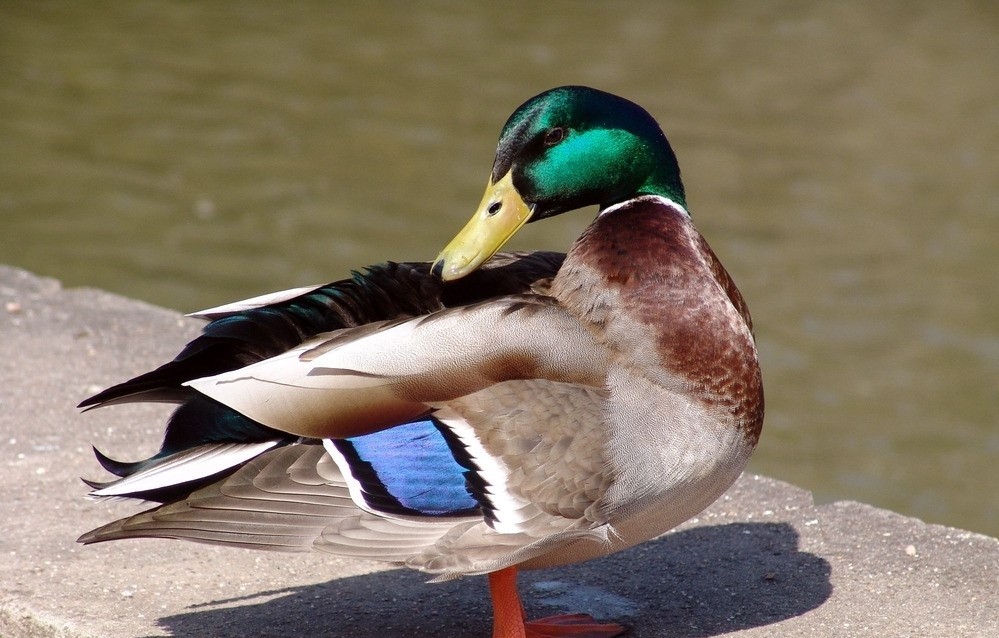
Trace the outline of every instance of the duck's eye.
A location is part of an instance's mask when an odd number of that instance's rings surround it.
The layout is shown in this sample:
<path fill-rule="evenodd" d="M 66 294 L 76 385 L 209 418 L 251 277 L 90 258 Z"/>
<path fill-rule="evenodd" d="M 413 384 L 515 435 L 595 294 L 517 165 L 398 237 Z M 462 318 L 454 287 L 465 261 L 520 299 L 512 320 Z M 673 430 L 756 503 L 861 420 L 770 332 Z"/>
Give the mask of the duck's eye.
<path fill-rule="evenodd" d="M 544 140 L 545 146 L 554 146 L 563 140 L 565 136 L 565 129 L 561 127 L 556 127 L 549 130 L 546 134 Z"/>

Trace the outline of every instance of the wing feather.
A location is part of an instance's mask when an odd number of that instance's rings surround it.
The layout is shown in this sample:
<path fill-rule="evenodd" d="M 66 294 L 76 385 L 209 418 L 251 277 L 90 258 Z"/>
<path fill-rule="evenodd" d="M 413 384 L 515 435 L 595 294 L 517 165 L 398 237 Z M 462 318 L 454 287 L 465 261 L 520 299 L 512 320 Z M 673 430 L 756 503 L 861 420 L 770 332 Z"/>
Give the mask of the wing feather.
<path fill-rule="evenodd" d="M 360 435 L 416 419 L 429 411 L 428 404 L 459 398 L 508 379 L 535 378 L 590 385 L 601 383 L 606 366 L 603 349 L 574 317 L 546 297 L 520 295 L 444 311 L 425 317 L 385 325 L 378 329 L 344 330 L 312 340 L 286 353 L 234 371 L 190 381 L 187 385 L 262 424 L 286 432 L 316 438 L 340 438 Z"/>

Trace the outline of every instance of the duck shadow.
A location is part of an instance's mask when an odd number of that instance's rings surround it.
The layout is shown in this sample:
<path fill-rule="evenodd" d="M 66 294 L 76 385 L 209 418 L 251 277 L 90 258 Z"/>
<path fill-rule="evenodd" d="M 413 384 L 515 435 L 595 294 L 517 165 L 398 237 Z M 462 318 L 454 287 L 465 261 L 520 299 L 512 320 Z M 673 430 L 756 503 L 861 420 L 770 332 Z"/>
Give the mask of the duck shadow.
<path fill-rule="evenodd" d="M 774 623 L 806 613 L 819 606 L 831 596 L 830 564 L 820 556 L 798 550 L 798 533 L 788 523 L 736 523 L 680 530 L 608 558 L 568 567 L 521 574 L 521 591 L 529 617 L 571 612 L 584 612 L 631 626 L 631 638 L 701 638 Z M 321 636 L 363 638 L 454 636 L 487 636 L 490 630 L 491 610 L 484 577 L 427 585 L 425 575 L 408 570 L 392 570 L 306 586 L 265 592 L 243 598 L 213 601 L 185 613 L 160 618 L 158 624 L 175 636 L 254 637 Z"/>

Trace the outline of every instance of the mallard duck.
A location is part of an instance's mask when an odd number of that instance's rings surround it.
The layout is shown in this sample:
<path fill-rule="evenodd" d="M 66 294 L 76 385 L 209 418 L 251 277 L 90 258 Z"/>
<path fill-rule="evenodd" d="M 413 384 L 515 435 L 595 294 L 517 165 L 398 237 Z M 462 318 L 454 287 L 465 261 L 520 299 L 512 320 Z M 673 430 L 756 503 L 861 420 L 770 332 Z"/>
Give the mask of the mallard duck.
<path fill-rule="evenodd" d="M 85 408 L 135 401 L 167 401 L 179 404 L 167 423 L 161 450 L 151 458 L 126 464 L 95 451 L 102 466 L 120 478 L 108 483 L 90 482 L 93 497 L 132 497 L 161 505 L 83 534 L 82 544 L 136 537 L 161 537 L 282 551 L 316 551 L 395 562 L 443 579 L 488 574 L 494 609 L 494 636 L 615 636 L 625 628 L 580 614 L 526 621 L 516 586 L 518 570 L 550 567 L 601 557 L 660 535 L 701 511 L 723 493 L 741 473 L 760 436 L 764 412 L 761 376 L 748 308 L 729 275 L 691 222 L 675 153 L 655 120 L 637 104 L 599 90 L 571 85 L 546 91 L 518 107 L 502 129 L 486 193 L 471 220 L 432 263 L 385 263 L 326 286 L 291 290 L 197 313 L 210 323 L 173 361 L 82 401 Z M 600 212 L 567 253 L 497 253 L 522 225 L 592 204 Z"/>

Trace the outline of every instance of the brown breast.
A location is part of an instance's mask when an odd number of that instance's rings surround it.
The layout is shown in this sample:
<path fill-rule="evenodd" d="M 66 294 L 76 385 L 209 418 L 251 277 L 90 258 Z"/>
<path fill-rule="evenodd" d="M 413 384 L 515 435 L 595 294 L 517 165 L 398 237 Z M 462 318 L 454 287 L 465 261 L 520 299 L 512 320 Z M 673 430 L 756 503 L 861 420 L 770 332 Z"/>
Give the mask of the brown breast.
<path fill-rule="evenodd" d="M 642 197 L 612 208 L 597 218 L 574 244 L 553 284 L 552 294 L 582 319 L 619 359 L 635 366 L 658 366 L 684 379 L 687 394 L 731 413 L 737 426 L 754 445 L 762 427 L 764 406 L 762 382 L 748 309 L 738 289 L 686 213 L 659 197 Z"/>

